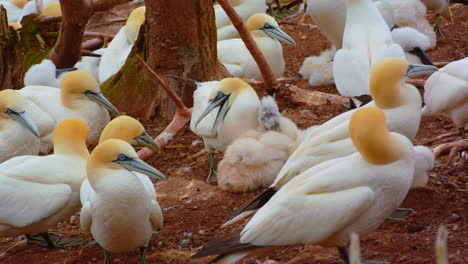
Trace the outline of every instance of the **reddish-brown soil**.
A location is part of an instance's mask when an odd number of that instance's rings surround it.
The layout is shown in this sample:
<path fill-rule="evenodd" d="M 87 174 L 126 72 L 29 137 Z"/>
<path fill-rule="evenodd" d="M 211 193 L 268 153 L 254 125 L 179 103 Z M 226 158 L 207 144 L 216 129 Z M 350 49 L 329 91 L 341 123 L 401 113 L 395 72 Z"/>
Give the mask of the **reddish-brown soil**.
<path fill-rule="evenodd" d="M 222 236 L 242 227 L 238 225 L 224 229 L 219 228 L 233 210 L 259 193 L 230 194 L 204 182 L 208 171 L 208 160 L 205 154 L 197 155 L 203 148 L 203 143 L 194 144 L 198 139 L 187 127 L 163 152 L 151 159 L 150 163 L 168 176 L 168 180 L 155 182 L 159 202 L 164 210 L 164 228 L 151 239 L 147 259 L 149 263 L 209 263 L 210 257 L 192 261 L 189 256 L 212 238 Z M 364 257 L 372 259 L 385 259 L 389 263 L 409 263 L 413 264 L 434 263 L 434 243 L 436 230 L 440 224 L 446 224 L 450 233 L 448 243 L 450 264 L 468 263 L 467 181 L 468 173 L 467 161 L 464 168 L 457 162 L 446 165 L 446 156 L 438 159 L 427 187 L 411 190 L 402 206 L 411 208 L 416 211 L 408 215 L 405 221 L 387 221 L 377 230 L 360 241 Z M 68 263 L 103 263 L 102 250 L 98 245 L 70 248 L 60 250 L 44 248 L 37 245 L 23 245 L 24 237 L 4 238 L 0 240 L 0 253 L 4 252 L 0 263 L 7 264 L 33 263 L 37 264 Z M 298 42 L 296 47 L 284 46 L 287 70 L 285 77 L 292 78 L 299 69 L 305 57 L 317 54 L 331 46 L 317 29 L 308 24 L 301 24 L 294 20 L 286 20 L 281 26 Z M 450 25 L 442 21 L 442 29 L 446 38 L 438 40 L 437 48 L 428 52 L 429 57 L 435 61 L 454 61 L 468 56 L 468 6 L 457 5 L 453 8 L 455 23 Z M 264 263 L 267 259 L 283 263 L 341 263 L 336 249 L 310 245 L 293 245 L 285 247 L 273 248 L 253 257 L 246 258 L 242 263 Z M 317 107 L 298 105 L 290 101 L 287 92 L 282 92 L 278 98 L 281 110 L 302 128 L 322 123 L 345 110 L 340 106 L 328 105 Z M 440 117 L 424 117 L 415 144 L 423 144 L 435 136 L 457 130 L 450 120 Z M 69 221 L 61 224 L 54 229 L 68 236 L 80 235 L 78 214 Z M 112 255 L 114 263 L 137 263 L 139 259 L 138 250 L 130 253 Z M 305 81 L 297 79 L 286 83 L 296 85 L 301 88 L 331 93 L 337 93 L 334 87 L 312 87 Z M 458 139 L 456 135 L 425 144 L 432 148 L 440 144 Z M 164 128 L 165 124 L 147 126 L 152 135 L 156 135 Z M 222 154 L 216 154 L 217 161 L 222 159 Z M 284 82 L 280 89 L 287 90 Z M 433 22 L 434 16 L 428 15 Z"/>

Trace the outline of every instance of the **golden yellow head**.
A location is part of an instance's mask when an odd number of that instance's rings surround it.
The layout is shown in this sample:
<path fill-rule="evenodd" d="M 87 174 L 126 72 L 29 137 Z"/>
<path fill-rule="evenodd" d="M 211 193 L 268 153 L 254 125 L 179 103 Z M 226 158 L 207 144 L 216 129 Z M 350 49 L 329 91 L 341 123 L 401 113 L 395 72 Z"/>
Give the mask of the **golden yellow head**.
<path fill-rule="evenodd" d="M 108 139 L 114 138 L 115 139 L 119 139 L 129 143 L 133 143 L 132 141 L 136 138 L 142 135 L 145 131 L 144 127 L 140 122 L 133 118 L 125 115 L 121 115 L 114 119 L 109 122 L 104 129 L 101 134 L 100 140 L 99 141 L 100 143 Z"/>
<path fill-rule="evenodd" d="M 43 11 L 43 15 L 50 16 L 62 16 L 61 5 L 60 7 L 60 2 L 54 2 L 50 3 L 45 7 Z"/>
<path fill-rule="evenodd" d="M 11 22 L 7 24 L 12 27 L 16 30 L 18 30 L 22 28 L 22 25 L 20 23 L 16 22 Z"/>
<path fill-rule="evenodd" d="M 266 14 L 262 13 L 258 13 L 254 15 L 253 15 L 249 18 L 248 19 L 245 24 L 248 30 L 251 31 L 259 30 L 265 27 L 266 22 L 270 25 L 275 27 L 279 27 L 279 26 L 275 19 L 272 17 Z"/>
<path fill-rule="evenodd" d="M 28 0 L 10 0 L 9 2 L 14 5 L 21 9 L 25 8 L 24 7 L 28 2 Z"/>
<path fill-rule="evenodd" d="M 387 128 L 385 115 L 382 110 L 376 107 L 364 107 L 355 111 L 352 116 L 349 123 L 349 135 L 354 145 L 364 159 L 368 162 L 374 164 L 387 164 L 399 159 L 401 155 L 398 146 Z"/>
<path fill-rule="evenodd" d="M 62 154 L 66 154 L 79 155 L 85 159 L 89 154 L 86 145 L 86 141 L 89 134 L 89 129 L 87 124 L 83 121 L 79 119 L 74 118 L 70 118 L 64 120 L 58 124 L 55 128 L 53 132 L 54 149 L 54 153 Z"/>
<path fill-rule="evenodd" d="M 125 29 L 128 40 L 130 43 L 134 43 L 138 37 L 141 25 L 145 22 L 145 10 L 146 10 L 144 6 L 136 8 L 132 11 L 127 20 Z"/>
<path fill-rule="evenodd" d="M 24 111 L 24 99 L 21 94 L 14 90 L 8 89 L 0 91 L 0 113 L 4 113 L 7 109 L 8 108 L 17 112 L 21 112 Z"/>
<path fill-rule="evenodd" d="M 73 94 L 79 94 L 83 93 L 88 90 L 96 93 L 100 92 L 99 84 L 96 80 L 91 74 L 86 71 L 81 70 L 77 70 L 66 73 L 61 82 L 60 86 L 62 93 Z"/>

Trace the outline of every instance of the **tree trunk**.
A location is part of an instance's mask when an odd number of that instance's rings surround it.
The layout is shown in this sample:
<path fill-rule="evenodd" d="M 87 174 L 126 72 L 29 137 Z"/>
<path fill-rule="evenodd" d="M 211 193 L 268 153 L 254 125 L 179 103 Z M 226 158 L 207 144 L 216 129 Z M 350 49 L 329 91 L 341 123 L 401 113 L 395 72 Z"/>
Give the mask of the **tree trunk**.
<path fill-rule="evenodd" d="M 159 0 L 159 1 L 146 1 L 146 21 L 127 61 L 120 71 L 102 85 L 101 90 L 122 112 L 148 120 L 158 116 L 168 119 L 172 118 L 176 109 L 174 104 L 137 58 L 139 55 L 156 72 L 162 76 L 170 74 L 199 81 L 217 80 L 229 75 L 222 65 L 218 62 L 216 46 L 217 40 L 214 19 L 214 12 L 211 0 Z M 180 82 L 167 79 L 170 87 L 179 94 L 187 107 L 191 107 L 193 90 L 190 86 L 182 87 Z"/>

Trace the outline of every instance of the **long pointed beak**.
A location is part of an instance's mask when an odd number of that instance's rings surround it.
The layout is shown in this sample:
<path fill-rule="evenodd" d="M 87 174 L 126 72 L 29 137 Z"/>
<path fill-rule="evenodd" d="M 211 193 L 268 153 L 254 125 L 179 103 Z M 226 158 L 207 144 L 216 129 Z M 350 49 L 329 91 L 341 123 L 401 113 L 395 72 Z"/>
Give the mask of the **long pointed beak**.
<path fill-rule="evenodd" d="M 413 65 L 409 65 L 408 68 L 406 75 L 407 77 L 412 78 L 421 75 L 438 71 L 438 68 L 434 66 L 429 65 L 411 64 Z"/>
<path fill-rule="evenodd" d="M 75 71 L 79 69 L 74 67 L 73 67 L 71 68 L 67 68 L 57 69 L 55 70 L 56 76 L 57 79 L 61 74 L 66 73 L 71 71 Z"/>
<path fill-rule="evenodd" d="M 120 111 L 114 106 L 113 106 L 111 102 L 106 99 L 102 94 L 103 93 L 96 93 L 88 90 L 83 93 L 92 100 L 106 108 L 108 110 L 118 115 L 121 115 Z"/>
<path fill-rule="evenodd" d="M 440 15 L 441 17 L 448 22 L 452 24 L 454 23 L 453 16 L 449 5 L 448 4 L 446 8 Z"/>
<path fill-rule="evenodd" d="M 149 135 L 145 130 L 139 137 L 134 138 L 138 145 L 146 147 L 151 149 L 156 152 L 158 152 L 160 151 L 160 147 L 159 146 Z"/>
<path fill-rule="evenodd" d="M 22 125 L 30 131 L 37 137 L 40 137 L 40 135 L 36 126 L 26 115 L 24 111 L 19 113 L 8 108 L 7 108 L 6 112 L 5 112 L 8 116 Z"/>
<path fill-rule="evenodd" d="M 214 124 L 212 130 L 212 134 L 227 113 L 229 102 L 229 98 L 231 94 L 227 94 L 227 95 L 222 92 L 218 92 L 217 96 L 216 96 L 199 118 L 195 123 L 195 127 L 202 121 L 204 117 L 205 117 L 218 106 L 221 106 L 220 110 L 219 110 Z"/>
<path fill-rule="evenodd" d="M 166 179 L 164 175 L 158 170 L 154 168 L 148 164 L 137 158 L 128 158 L 124 160 L 116 160 L 113 162 L 115 162 L 119 164 L 126 169 L 130 171 L 138 172 L 157 179 L 164 180 Z"/>
<path fill-rule="evenodd" d="M 264 32 L 269 36 L 272 38 L 276 39 L 295 46 L 296 44 L 296 42 L 288 35 L 279 28 L 277 27 L 269 26 L 261 29 Z"/>

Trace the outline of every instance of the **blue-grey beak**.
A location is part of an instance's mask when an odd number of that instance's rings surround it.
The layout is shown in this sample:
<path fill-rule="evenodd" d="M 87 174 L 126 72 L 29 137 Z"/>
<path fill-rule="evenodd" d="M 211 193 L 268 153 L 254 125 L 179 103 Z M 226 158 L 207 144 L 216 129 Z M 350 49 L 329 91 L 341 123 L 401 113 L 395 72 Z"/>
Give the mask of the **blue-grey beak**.
<path fill-rule="evenodd" d="M 126 169 L 130 171 L 138 172 L 157 179 L 164 180 L 166 179 L 164 175 L 159 171 L 148 164 L 137 158 L 132 158 L 127 156 L 123 154 L 119 154 L 118 159 L 113 161 L 113 162 L 117 163 Z"/>
<path fill-rule="evenodd" d="M 227 94 L 227 95 L 220 91 L 219 91 L 216 96 L 208 106 L 206 110 L 205 110 L 196 122 L 195 127 L 201 122 L 201 120 L 217 107 L 220 106 L 220 108 L 218 112 L 214 123 L 212 129 L 211 134 L 215 134 L 214 133 L 215 130 L 224 118 L 228 111 L 229 105 L 229 99 L 231 94 Z"/>
<path fill-rule="evenodd" d="M 413 65 L 409 65 L 407 71 L 406 76 L 410 78 L 425 74 L 430 73 L 437 71 L 438 71 L 438 68 L 434 66 L 430 65 L 412 64 Z"/>
<path fill-rule="evenodd" d="M 273 26 L 267 23 L 265 23 L 264 27 L 259 30 L 261 30 L 266 33 L 269 37 L 276 39 L 295 46 L 296 44 L 296 42 L 288 35 L 284 32 L 278 27 Z"/>
<path fill-rule="evenodd" d="M 151 149 L 156 152 L 160 152 L 160 148 L 158 144 L 151 138 L 149 134 L 145 131 L 139 136 L 133 139 L 137 142 L 138 145 L 146 147 Z"/>
<path fill-rule="evenodd" d="M 62 74 L 72 71 L 75 71 L 79 69 L 74 67 L 73 67 L 71 68 L 67 68 L 57 69 L 55 70 L 56 78 L 57 78 Z"/>
<path fill-rule="evenodd" d="M 40 135 L 36 126 L 30 119 L 26 116 L 25 111 L 21 112 L 17 112 L 9 108 L 7 108 L 5 112 L 8 116 L 22 125 L 30 131 L 37 137 L 40 137 Z"/>
<path fill-rule="evenodd" d="M 100 92 L 98 93 L 93 92 L 89 90 L 85 90 L 84 94 L 93 101 L 101 105 L 107 109 L 108 110 L 118 115 L 121 115 L 120 111 L 114 106 L 113 106 L 111 102 L 106 99 Z"/>

